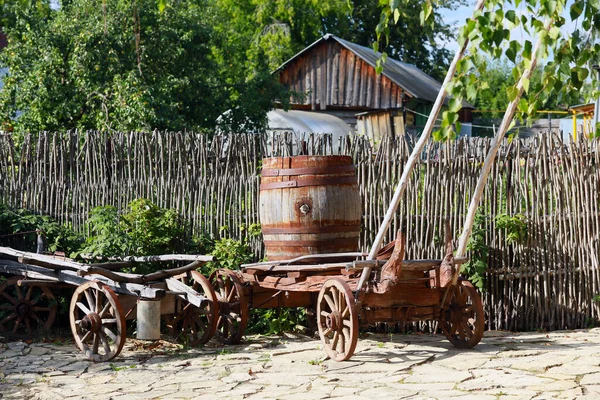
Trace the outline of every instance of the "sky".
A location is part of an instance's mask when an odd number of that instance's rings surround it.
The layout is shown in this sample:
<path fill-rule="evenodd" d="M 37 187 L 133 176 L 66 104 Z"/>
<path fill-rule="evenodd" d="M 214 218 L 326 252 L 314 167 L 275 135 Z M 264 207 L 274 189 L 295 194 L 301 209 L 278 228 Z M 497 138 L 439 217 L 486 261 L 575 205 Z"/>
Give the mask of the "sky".
<path fill-rule="evenodd" d="M 468 5 L 460 7 L 456 10 L 441 10 L 441 14 L 446 22 L 456 24 L 457 29 L 464 24 L 465 20 L 471 17 L 476 4 L 476 0 L 468 0 Z M 564 16 L 568 22 L 560 29 L 564 34 L 568 34 L 573 31 L 577 23 L 573 21 L 572 22 L 569 16 L 569 9 L 574 0 L 568 0 L 567 5 L 565 8 Z M 519 29 L 512 38 L 521 42 L 529 39 L 533 44 L 535 40 L 531 36 Z M 451 41 L 446 47 L 452 51 L 458 50 L 458 46 L 456 41 Z"/>

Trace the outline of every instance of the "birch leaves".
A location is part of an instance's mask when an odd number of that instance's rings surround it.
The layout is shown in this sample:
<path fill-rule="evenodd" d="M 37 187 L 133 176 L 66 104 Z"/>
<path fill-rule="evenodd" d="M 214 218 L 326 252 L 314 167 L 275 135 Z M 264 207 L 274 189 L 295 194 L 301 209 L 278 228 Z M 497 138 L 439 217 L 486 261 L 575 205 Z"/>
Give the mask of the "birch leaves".
<path fill-rule="evenodd" d="M 597 77 L 589 70 L 599 60 L 600 48 L 598 34 L 600 27 L 600 0 L 577 0 L 571 3 L 564 0 L 491 0 L 486 2 L 483 10 L 474 12 L 473 16 L 460 28 L 458 40 L 459 46 L 469 40 L 468 53 L 459 63 L 456 74 L 446 89 L 453 100 L 442 116 L 441 129 L 433 136 L 438 140 L 446 140 L 455 138 L 461 100 L 474 101 L 479 93 L 493 89 L 479 78 L 492 60 L 505 58 L 511 62 L 513 75 L 517 82 L 532 66 L 532 60 L 537 57 L 540 62 L 540 78 L 530 82 L 528 78 L 521 81 L 524 91 L 523 98 L 519 100 L 517 116 L 521 118 L 533 116 L 537 110 L 541 109 L 550 96 L 555 95 L 567 105 L 572 101 L 586 102 L 598 96 Z M 402 0 L 381 0 L 382 16 L 392 16 L 396 8 L 401 7 Z M 429 0 L 423 3 L 422 23 L 428 23 L 435 0 Z M 515 84 L 507 89 L 508 100 L 512 101 L 518 98 L 520 91 Z M 533 54 L 535 41 L 540 41 L 537 54 Z"/>

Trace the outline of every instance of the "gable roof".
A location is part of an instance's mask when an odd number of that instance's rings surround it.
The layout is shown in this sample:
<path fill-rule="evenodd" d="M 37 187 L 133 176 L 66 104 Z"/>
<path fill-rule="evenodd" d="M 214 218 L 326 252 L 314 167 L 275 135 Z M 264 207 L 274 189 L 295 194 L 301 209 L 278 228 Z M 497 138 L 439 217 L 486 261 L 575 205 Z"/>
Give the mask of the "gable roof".
<path fill-rule="evenodd" d="M 412 97 L 433 102 L 435 101 L 442 86 L 442 84 L 412 64 L 402 62 L 389 57 L 383 65 L 383 75 L 402 88 Z M 373 49 L 350 42 L 331 34 L 327 34 L 322 37 L 298 53 L 278 67 L 275 72 L 281 71 L 290 63 L 297 58 L 324 41 L 333 40 L 355 54 L 368 64 L 375 68 L 378 60 L 381 56 L 380 52 L 374 52 Z M 463 101 L 463 106 L 469 108 L 474 108 L 469 104 Z"/>

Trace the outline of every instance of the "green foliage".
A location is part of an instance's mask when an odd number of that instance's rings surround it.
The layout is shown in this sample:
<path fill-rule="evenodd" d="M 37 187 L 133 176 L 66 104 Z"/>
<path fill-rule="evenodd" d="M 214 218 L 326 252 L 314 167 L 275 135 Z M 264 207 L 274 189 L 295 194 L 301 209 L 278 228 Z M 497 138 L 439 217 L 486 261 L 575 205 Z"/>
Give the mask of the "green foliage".
<path fill-rule="evenodd" d="M 458 62 L 456 73 L 446 89 L 457 101 L 466 100 L 476 104 L 479 95 L 490 89 L 497 93 L 499 88 L 492 87 L 484 78 L 490 60 L 506 59 L 512 63 L 511 72 L 512 84 L 503 87 L 507 102 L 518 105 L 518 117 L 534 117 L 537 111 L 549 105 L 565 104 L 587 101 L 598 97 L 598 76 L 589 73 L 592 66 L 600 61 L 600 45 L 597 40 L 600 27 L 600 3 L 595 0 L 582 0 L 570 2 L 569 13 L 575 23 L 573 28 L 565 29 L 566 19 L 562 16 L 569 3 L 565 0 L 535 0 L 524 2 L 519 0 L 485 2 L 483 10 L 479 10 L 461 27 L 458 41 L 461 46 L 468 41 L 467 55 Z M 436 140 L 446 140 L 455 138 L 457 109 L 450 109 L 442 115 L 441 130 L 433 134 Z M 407 0 L 384 0 L 380 2 L 381 12 L 381 26 L 386 28 L 392 19 L 396 20 Z M 431 9 L 436 2 L 429 0 L 422 2 L 421 22 L 426 25 L 433 22 Z M 535 37 L 540 47 L 534 46 L 530 40 L 517 40 L 517 31 Z M 529 79 L 525 76 L 538 65 L 543 65 L 538 74 Z M 387 29 L 379 29 L 383 37 L 388 37 Z M 544 64 L 551 54 L 553 58 Z"/>
<path fill-rule="evenodd" d="M 131 202 L 128 206 L 128 212 L 121 217 L 121 225 L 123 230 L 130 240 L 130 254 L 143 255 L 165 254 L 179 250 L 183 250 L 182 241 L 184 234 L 184 224 L 176 210 L 160 208 L 147 199 L 138 199 Z"/>
<path fill-rule="evenodd" d="M 471 236 L 467 245 L 467 249 L 470 253 L 470 260 L 461 266 L 461 274 L 465 276 L 473 285 L 481 291 L 483 291 L 485 286 L 485 272 L 488 266 L 487 262 L 489 253 L 489 248 L 486 242 L 486 217 L 482 214 L 476 214 Z"/>
<path fill-rule="evenodd" d="M 303 308 L 283 308 L 279 309 L 254 309 L 251 311 L 248 331 L 252 333 L 265 334 L 280 334 L 284 332 L 291 332 L 296 331 L 298 326 L 306 326 L 306 310 Z"/>
<path fill-rule="evenodd" d="M 103 256 L 105 257 L 126 254 L 126 250 L 130 247 L 130 239 L 122 230 L 120 224 L 120 219 L 116 207 L 112 206 L 100 206 L 92 209 L 89 217 L 87 221 L 87 226 L 89 234 L 84 245 L 80 250 L 80 253 L 95 256 Z"/>
<path fill-rule="evenodd" d="M 493 111 L 480 115 L 485 119 L 489 120 L 497 118 L 501 118 L 509 103 L 507 93 L 507 89 L 515 83 L 514 78 L 511 73 L 511 69 L 508 63 L 504 62 L 492 62 L 486 65 L 486 69 L 479 72 L 479 79 L 487 83 L 486 87 L 482 88 L 475 101 L 475 105 L 478 110 L 489 110 Z"/>
<path fill-rule="evenodd" d="M 467 248 L 470 253 L 470 260 L 462 266 L 461 273 L 480 290 L 484 290 L 485 284 L 484 276 L 488 265 L 489 247 L 486 240 L 486 231 L 489 227 L 489 220 L 480 212 L 476 214 L 472 232 Z M 506 241 L 512 244 L 521 243 L 527 239 L 527 224 L 526 217 L 520 214 L 516 214 L 511 216 L 506 214 L 499 214 L 494 217 L 496 229 L 505 231 Z"/>
<path fill-rule="evenodd" d="M 325 33 L 333 33 L 341 25 L 346 25 L 349 20 L 349 10 L 347 0 L 320 1 L 316 0 L 259 0 L 253 1 L 215 0 L 215 31 L 220 42 L 215 51 L 220 57 L 221 67 L 230 69 L 230 76 L 241 72 L 250 77 L 258 64 L 265 63 L 272 71 L 290 57 L 318 39 Z"/>
<path fill-rule="evenodd" d="M 216 258 L 216 261 L 205 264 L 202 268 L 202 272 L 206 275 L 209 275 L 213 271 L 220 268 L 232 269 L 237 270 L 242 264 L 249 263 L 253 260 L 253 255 L 248 245 L 244 242 L 228 238 L 223 238 L 215 241 L 210 254 Z"/>
<path fill-rule="evenodd" d="M 126 213 L 119 216 L 116 208 L 112 206 L 97 207 L 93 209 L 87 222 L 90 235 L 87 239 L 84 247 L 78 253 L 104 257 L 134 255 L 132 256 L 155 255 L 183 252 L 184 248 L 185 225 L 175 210 L 161 208 L 146 199 L 138 199 L 131 202 Z M 135 266 L 135 272 L 149 272 L 152 268 L 145 265 Z"/>
<path fill-rule="evenodd" d="M 511 216 L 504 214 L 500 214 L 495 217 L 495 222 L 497 230 L 498 229 L 504 230 L 506 234 L 506 241 L 509 243 L 522 243 L 527 237 L 527 227 L 526 218 L 523 214 L 518 214 Z"/>
<path fill-rule="evenodd" d="M 282 92 L 264 63 L 256 63 L 251 77 L 227 67 L 229 55 L 216 56 L 215 51 L 219 44 L 219 33 L 214 30 L 214 2 L 209 0 L 183 0 L 176 3 L 163 2 L 163 7 L 157 7 L 156 0 L 106 0 L 100 3 L 90 0 L 62 0 L 59 8 L 42 13 L 29 6 L 30 1 L 21 0 L 2 10 L 11 23 L 6 29 L 10 44 L 0 55 L 0 67 L 8 67 L 10 72 L 4 79 L 4 86 L 0 91 L 0 116 L 5 129 L 23 131 L 79 129 L 150 130 L 155 128 L 175 130 L 213 128 L 217 117 L 227 109 L 235 109 L 232 119 L 264 122 L 264 115 L 272 106 L 272 100 Z"/>
<path fill-rule="evenodd" d="M 16 7 L 25 9 L 29 9 L 32 14 L 42 18 L 47 17 L 50 13 L 50 0 L 0 0 L 0 26 L 4 32 L 7 28 L 9 29 L 15 26 L 16 22 L 16 17 L 12 10 Z"/>
<path fill-rule="evenodd" d="M 36 214 L 30 210 L 22 209 L 12 210 L 5 205 L 0 204 L 0 235 L 9 235 L 21 232 L 29 232 L 37 230 L 41 230 L 45 238 L 47 247 L 47 251 L 52 252 L 61 251 L 69 254 L 77 249 L 84 240 L 74 232 L 70 226 L 61 224 L 49 216 Z M 32 251 L 36 250 L 37 237 L 36 233 L 29 233 L 19 237 L 25 238 L 28 248 Z"/>
<path fill-rule="evenodd" d="M 374 2 L 367 0 L 353 0 L 352 5 L 352 18 L 346 25 L 342 25 L 339 29 L 339 36 L 348 40 L 370 47 L 373 42 L 377 50 L 390 57 L 415 65 L 438 80 L 443 80 L 452 56 L 451 52 L 441 44 L 453 39 L 455 35 L 454 28 L 443 20 L 441 13 L 443 9 L 452 10 L 466 2 L 462 0 L 445 0 L 441 1 L 387 0 L 379 1 L 381 9 L 374 8 Z"/>

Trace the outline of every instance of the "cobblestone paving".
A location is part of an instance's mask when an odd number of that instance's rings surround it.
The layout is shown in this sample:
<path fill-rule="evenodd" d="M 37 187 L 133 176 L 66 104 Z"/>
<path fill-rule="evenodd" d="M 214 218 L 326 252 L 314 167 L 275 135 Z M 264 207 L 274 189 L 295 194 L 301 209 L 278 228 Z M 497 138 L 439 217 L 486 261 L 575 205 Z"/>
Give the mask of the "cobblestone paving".
<path fill-rule="evenodd" d="M 600 328 L 590 330 L 530 333 L 487 332 L 482 342 L 473 350 L 456 350 L 440 335 L 367 335 L 359 340 L 357 352 L 350 361 L 338 363 L 325 359 L 318 340 L 290 335 L 282 337 L 248 337 L 242 345 L 222 347 L 207 346 L 201 349 L 183 349 L 166 342 L 151 343 L 129 340 L 120 356 L 110 363 L 96 364 L 87 361 L 71 342 L 64 345 L 41 343 L 28 344 L 21 342 L 0 343 L 0 398 L 7 399 L 182 399 L 380 399 L 548 399 L 553 398 L 576 399 L 583 398 L 600 399 Z"/>

